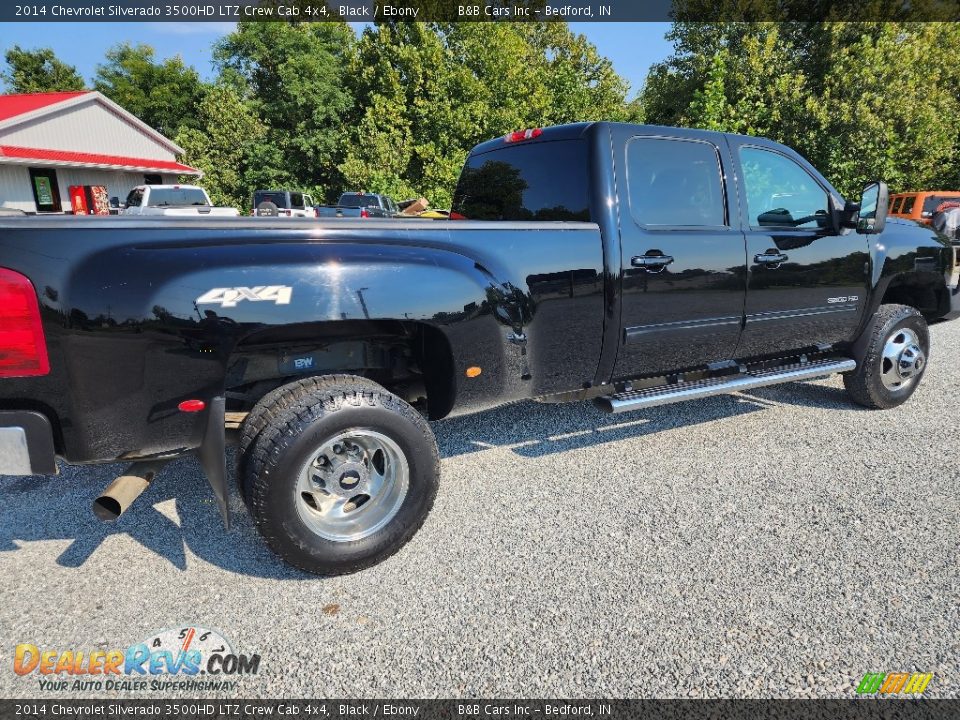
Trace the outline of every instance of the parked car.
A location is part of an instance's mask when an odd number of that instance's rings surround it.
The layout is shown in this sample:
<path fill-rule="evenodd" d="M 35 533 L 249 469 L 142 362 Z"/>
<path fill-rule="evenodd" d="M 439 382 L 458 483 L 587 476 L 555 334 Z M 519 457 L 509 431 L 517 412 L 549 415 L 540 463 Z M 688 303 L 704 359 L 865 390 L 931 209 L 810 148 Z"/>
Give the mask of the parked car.
<path fill-rule="evenodd" d="M 214 207 L 204 188 L 192 185 L 142 185 L 131 190 L 120 209 L 120 215 L 138 216 L 204 217 L 209 216 L 234 217 L 239 215 L 239 211 L 232 207 Z"/>
<path fill-rule="evenodd" d="M 116 518 L 161 471 L 163 461 L 196 450 L 224 520 L 228 522 L 225 420 L 240 424 L 237 460 L 238 486 L 267 544 L 293 566 L 324 574 L 352 572 L 394 554 L 424 523 L 439 489 L 440 455 L 427 418 L 437 420 L 528 398 L 549 402 L 593 400 L 603 411 L 614 413 L 839 373 L 852 400 L 868 408 L 893 408 L 909 400 L 923 378 L 929 350 L 928 321 L 960 317 L 960 248 L 915 223 L 887 218 L 887 188 L 881 181 L 868 184 L 857 202 L 846 201 L 815 168 L 793 150 L 770 140 L 699 130 L 597 122 L 530 130 L 480 144 L 470 153 L 455 190 L 452 211 L 468 220 L 395 222 L 317 221 L 309 229 L 250 218 L 212 222 L 36 218 L 0 218 L 0 474 L 56 473 L 56 457 L 72 463 L 133 462 L 94 505 L 99 517 Z M 775 464 L 781 449 L 761 448 Z"/>
<path fill-rule="evenodd" d="M 388 196 L 374 193 L 358 192 L 348 192 L 341 195 L 336 205 L 323 205 L 317 206 L 317 217 L 324 218 L 391 218 L 397 216 L 400 211 L 394 200 Z"/>
<path fill-rule="evenodd" d="M 946 200 L 955 199 L 960 200 L 960 191 L 922 191 L 918 192 L 898 193 L 890 196 L 889 211 L 889 216 L 914 220 L 929 225 L 934 213 L 939 205 Z"/>
<path fill-rule="evenodd" d="M 286 190 L 256 190 L 253 196 L 253 215 L 269 217 L 273 216 L 286 217 L 316 217 L 313 198 L 308 194 Z"/>

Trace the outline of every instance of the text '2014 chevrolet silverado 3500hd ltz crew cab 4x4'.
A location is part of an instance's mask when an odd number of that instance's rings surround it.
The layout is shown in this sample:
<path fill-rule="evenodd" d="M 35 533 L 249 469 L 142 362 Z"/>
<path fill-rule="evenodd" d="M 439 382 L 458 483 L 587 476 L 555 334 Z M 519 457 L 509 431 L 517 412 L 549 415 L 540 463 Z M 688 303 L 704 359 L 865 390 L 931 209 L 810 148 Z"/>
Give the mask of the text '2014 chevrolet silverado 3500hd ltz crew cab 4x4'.
<path fill-rule="evenodd" d="M 170 458 L 196 451 L 228 527 L 225 419 L 239 423 L 238 480 L 241 493 L 268 545 L 295 567 L 326 574 L 354 571 L 392 554 L 421 527 L 438 493 L 439 455 L 427 418 L 438 419 L 531 397 L 552 402 L 593 399 L 604 411 L 617 412 L 841 372 L 853 401 L 872 408 L 893 408 L 911 396 L 923 376 L 928 352 L 927 321 L 960 315 L 958 250 L 927 227 L 887 218 L 887 188 L 882 182 L 868 184 L 859 203 L 848 202 L 798 153 L 768 140 L 703 131 L 597 122 L 517 132 L 475 147 L 456 187 L 453 211 L 465 221 L 320 221 L 12 218 L 0 220 L 0 474 L 54 473 L 57 456 L 70 463 L 126 462 L 131 465 L 94 504 L 100 517 L 117 518 Z"/>

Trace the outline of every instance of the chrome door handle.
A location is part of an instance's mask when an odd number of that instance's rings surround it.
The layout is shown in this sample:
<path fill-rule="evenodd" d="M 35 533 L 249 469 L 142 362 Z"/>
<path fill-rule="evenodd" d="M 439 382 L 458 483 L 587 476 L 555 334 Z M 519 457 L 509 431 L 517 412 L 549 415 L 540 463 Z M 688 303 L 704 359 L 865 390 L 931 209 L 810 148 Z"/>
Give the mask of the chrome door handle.
<path fill-rule="evenodd" d="M 646 254 L 648 255 L 636 256 L 631 259 L 632 266 L 643 268 L 649 272 L 662 272 L 666 267 L 674 262 L 674 257 L 660 254 L 654 255 Z"/>
<path fill-rule="evenodd" d="M 778 265 L 785 262 L 789 259 L 786 254 L 773 252 L 768 252 L 755 255 L 754 259 L 755 263 L 770 265 Z"/>

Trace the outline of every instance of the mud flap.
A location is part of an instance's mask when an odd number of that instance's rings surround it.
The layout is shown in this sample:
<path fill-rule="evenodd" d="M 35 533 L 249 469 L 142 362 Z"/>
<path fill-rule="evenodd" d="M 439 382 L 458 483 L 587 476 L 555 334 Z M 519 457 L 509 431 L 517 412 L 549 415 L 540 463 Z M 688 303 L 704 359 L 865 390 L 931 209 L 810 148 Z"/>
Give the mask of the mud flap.
<path fill-rule="evenodd" d="M 225 529 L 230 530 L 230 516 L 228 504 L 228 493 L 226 475 L 225 440 L 225 397 L 216 397 L 209 402 L 206 427 L 204 433 L 202 444 L 198 451 L 201 466 L 211 487 L 221 513 Z"/>

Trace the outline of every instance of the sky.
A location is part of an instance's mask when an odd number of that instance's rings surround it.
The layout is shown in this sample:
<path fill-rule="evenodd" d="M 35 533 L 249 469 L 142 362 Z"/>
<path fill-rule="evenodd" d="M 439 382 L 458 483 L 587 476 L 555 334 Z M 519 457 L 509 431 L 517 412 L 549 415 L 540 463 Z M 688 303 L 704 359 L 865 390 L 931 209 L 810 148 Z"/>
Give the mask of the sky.
<path fill-rule="evenodd" d="M 88 81 L 95 72 L 96 65 L 102 61 L 108 48 L 123 41 L 153 45 L 160 59 L 180 54 L 186 63 L 193 66 L 205 77 L 211 77 L 211 44 L 232 29 L 233 23 L 0 23 L 0 54 L 15 44 L 25 48 L 51 47 L 60 59 L 76 67 Z M 640 89 L 650 65 L 665 58 L 670 53 L 671 45 L 664 37 L 670 23 L 596 23 L 570 23 L 575 32 L 584 34 L 598 49 L 600 53 L 611 59 L 617 72 L 630 82 L 632 96 Z"/>

